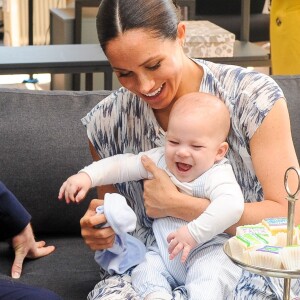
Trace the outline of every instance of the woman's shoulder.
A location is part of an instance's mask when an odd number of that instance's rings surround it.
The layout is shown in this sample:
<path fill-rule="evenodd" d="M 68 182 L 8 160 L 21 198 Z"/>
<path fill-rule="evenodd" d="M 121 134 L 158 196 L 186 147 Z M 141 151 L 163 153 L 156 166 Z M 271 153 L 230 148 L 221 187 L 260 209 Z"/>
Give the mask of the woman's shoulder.
<path fill-rule="evenodd" d="M 210 61 L 204 60 L 196 60 L 196 62 L 204 68 L 205 79 L 210 80 L 214 79 L 217 80 L 222 80 L 223 82 L 230 83 L 230 82 L 235 83 L 244 83 L 246 86 L 252 83 L 257 86 L 257 80 L 271 84 L 275 87 L 278 87 L 277 83 L 268 75 L 260 72 L 257 72 L 249 68 L 233 65 L 224 64 L 216 63 Z"/>
<path fill-rule="evenodd" d="M 238 66 L 214 63 L 209 61 L 201 60 L 196 60 L 203 68 L 204 74 L 201 86 L 202 91 L 212 93 L 223 99 L 229 106 L 233 105 L 236 109 L 238 108 L 237 104 L 244 104 L 240 107 L 245 109 L 245 104 L 252 108 L 256 106 L 271 106 L 279 99 L 284 97 L 283 92 L 276 82 L 268 75 L 242 67 Z"/>

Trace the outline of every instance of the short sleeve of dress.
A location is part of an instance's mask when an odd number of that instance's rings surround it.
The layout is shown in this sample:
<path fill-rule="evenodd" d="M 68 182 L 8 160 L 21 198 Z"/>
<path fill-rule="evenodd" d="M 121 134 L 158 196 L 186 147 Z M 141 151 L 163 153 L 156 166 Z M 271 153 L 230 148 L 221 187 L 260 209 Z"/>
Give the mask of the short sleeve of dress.
<path fill-rule="evenodd" d="M 274 105 L 277 100 L 284 97 L 283 93 L 282 91 L 274 80 L 268 76 L 254 72 L 250 72 L 241 79 L 239 86 L 239 92 L 237 95 L 234 107 L 233 121 L 240 129 L 244 134 L 249 141 Z"/>

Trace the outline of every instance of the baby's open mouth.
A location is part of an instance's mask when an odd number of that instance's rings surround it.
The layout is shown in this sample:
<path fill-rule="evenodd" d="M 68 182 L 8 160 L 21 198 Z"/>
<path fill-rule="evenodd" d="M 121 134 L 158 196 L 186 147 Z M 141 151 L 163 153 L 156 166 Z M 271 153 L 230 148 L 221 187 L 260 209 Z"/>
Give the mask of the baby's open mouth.
<path fill-rule="evenodd" d="M 177 162 L 176 165 L 179 171 L 184 172 L 185 172 L 191 169 L 192 167 L 191 165 L 183 163 Z"/>

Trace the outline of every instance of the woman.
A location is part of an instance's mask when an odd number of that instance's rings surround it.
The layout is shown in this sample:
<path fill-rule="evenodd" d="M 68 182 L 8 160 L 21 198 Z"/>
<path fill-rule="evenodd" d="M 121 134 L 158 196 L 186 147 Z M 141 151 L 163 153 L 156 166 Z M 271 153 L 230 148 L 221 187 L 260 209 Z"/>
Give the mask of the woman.
<path fill-rule="evenodd" d="M 191 92 L 200 91 L 213 94 L 222 99 L 229 109 L 231 116 L 231 130 L 227 141 L 231 146 L 228 156 L 245 198 L 245 211 L 239 223 L 228 229 L 228 233 L 234 234 L 237 225 L 258 223 L 265 217 L 285 216 L 287 212 L 287 204 L 283 181 L 284 174 L 287 168 L 298 164 L 291 136 L 288 112 L 282 91 L 272 79 L 267 76 L 238 67 L 216 64 L 202 60 L 192 60 L 185 55 L 182 48 L 185 35 L 185 28 L 178 18 L 178 10 L 172 0 L 101 0 L 97 19 L 97 26 L 99 41 L 114 71 L 123 87 L 102 101 L 82 120 L 87 129 L 91 151 L 95 160 L 121 153 L 131 152 L 136 153 L 162 145 L 167 127 L 170 110 L 175 102 L 181 95 Z M 138 228 L 134 234 L 149 246 L 153 241 L 150 218 L 157 218 L 171 216 L 189 221 L 200 215 L 208 205 L 208 200 L 180 194 L 163 171 L 157 169 L 149 160 L 144 166 L 154 175 L 154 179 L 144 182 L 144 192 L 140 182 L 116 185 L 117 191 L 125 196 L 130 204 L 138 215 Z M 207 243 L 207 256 L 214 255 L 215 263 L 209 268 L 204 268 L 202 275 L 208 287 L 198 292 L 202 299 L 271 299 L 280 297 L 279 280 L 266 278 L 244 272 L 227 258 L 221 249 L 225 240 L 220 238 L 218 247 L 213 249 Z M 113 244 L 114 234 L 111 228 L 96 230 L 93 226 L 106 220 L 103 215 L 95 216 L 95 207 L 102 204 L 102 200 L 94 200 L 85 215 L 81 220 L 82 234 L 87 244 L 94 250 L 106 249 Z M 114 276 L 99 283 L 89 295 L 89 299 L 137 299 L 130 284 L 130 273 L 122 276 Z M 180 287 L 174 291 L 174 299 L 186 299 L 185 289 Z M 114 187 L 107 186 L 99 188 L 99 198 L 103 199 L 104 193 L 115 191 Z M 298 205 L 296 214 L 298 218 L 296 222 L 300 223 L 300 213 Z"/>

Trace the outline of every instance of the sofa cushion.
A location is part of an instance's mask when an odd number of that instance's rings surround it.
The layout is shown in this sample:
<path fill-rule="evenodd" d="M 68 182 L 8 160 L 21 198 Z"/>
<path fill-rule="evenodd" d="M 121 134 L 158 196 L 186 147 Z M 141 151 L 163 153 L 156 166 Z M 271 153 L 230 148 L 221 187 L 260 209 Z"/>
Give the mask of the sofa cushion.
<path fill-rule="evenodd" d="M 20 282 L 31 285 L 47 288 L 57 293 L 65 300 L 81 300 L 85 299 L 89 293 L 100 279 L 99 267 L 94 259 L 94 254 L 84 243 L 82 237 L 48 236 L 42 237 L 46 241 L 48 245 L 55 245 L 56 249 L 52 254 L 41 259 L 31 260 L 25 260 L 23 267 L 21 279 L 15 280 L 10 277 L 13 260 L 13 252 L 9 248 L 7 243 L 0 243 L 0 279 L 5 279 Z"/>
<path fill-rule="evenodd" d="M 58 201 L 57 198 L 59 189 L 64 180 L 92 161 L 88 146 L 86 131 L 80 120 L 94 106 L 110 92 L 106 91 L 82 92 L 64 91 L 34 91 L 18 89 L 0 89 L 0 130 L 1 134 L 0 143 L 0 178 L 25 206 L 32 215 L 32 224 L 36 233 L 47 233 L 80 234 L 79 220 L 86 210 L 89 200 L 79 204 L 66 205 L 64 201 Z M 97 195 L 93 190 L 86 199 L 90 199 Z"/>

